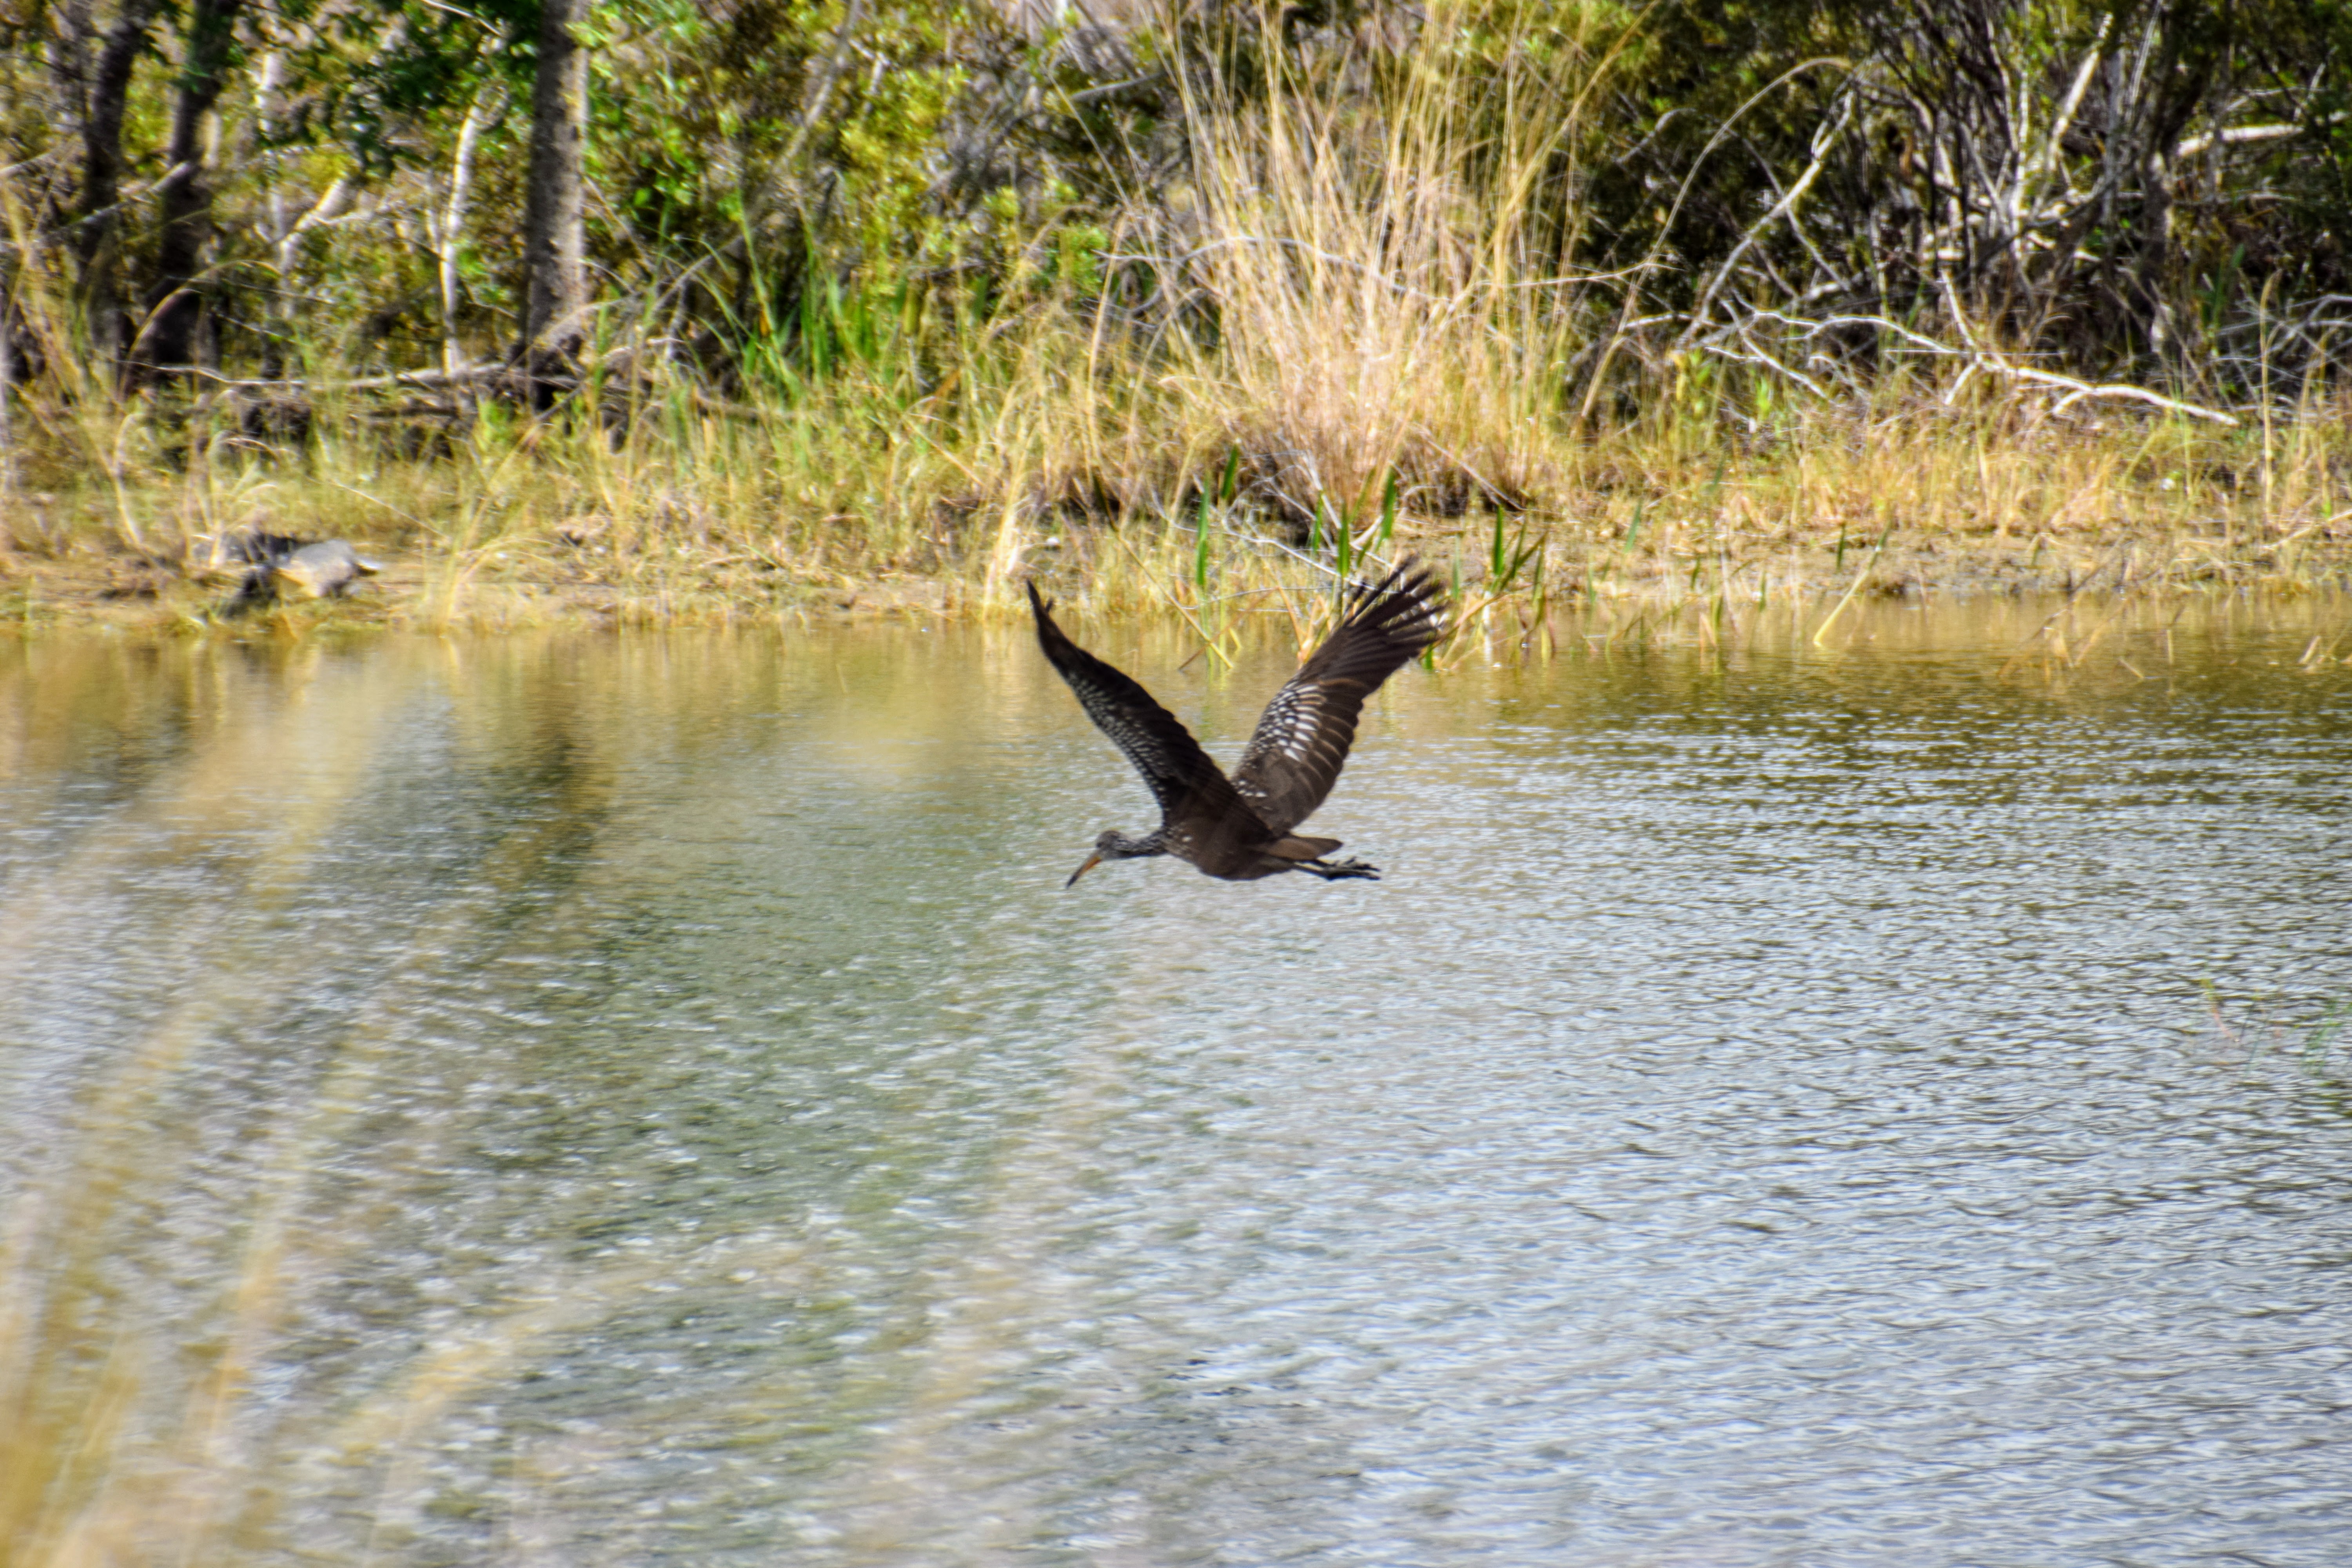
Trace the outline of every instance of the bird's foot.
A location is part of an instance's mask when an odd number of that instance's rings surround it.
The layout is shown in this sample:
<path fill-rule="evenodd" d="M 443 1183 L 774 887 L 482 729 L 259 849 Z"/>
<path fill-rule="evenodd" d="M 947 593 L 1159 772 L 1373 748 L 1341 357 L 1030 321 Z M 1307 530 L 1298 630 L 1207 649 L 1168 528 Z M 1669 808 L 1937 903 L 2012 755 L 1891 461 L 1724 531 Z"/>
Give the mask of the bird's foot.
<path fill-rule="evenodd" d="M 1379 879 L 1380 874 L 1377 868 L 1351 858 L 1342 861 L 1327 861 L 1318 860 L 1297 862 L 1296 868 L 1312 872 L 1326 880 L 1341 879 Z"/>

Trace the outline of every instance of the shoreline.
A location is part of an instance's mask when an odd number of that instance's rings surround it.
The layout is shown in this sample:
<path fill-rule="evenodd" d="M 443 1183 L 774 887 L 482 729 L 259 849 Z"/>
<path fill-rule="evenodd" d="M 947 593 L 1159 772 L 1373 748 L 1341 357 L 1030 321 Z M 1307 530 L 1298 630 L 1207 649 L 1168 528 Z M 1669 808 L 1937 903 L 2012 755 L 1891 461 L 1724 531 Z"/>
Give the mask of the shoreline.
<path fill-rule="evenodd" d="M 665 563 L 634 563 L 625 577 L 588 562 L 403 552 L 397 542 L 353 539 L 385 567 L 342 599 L 288 600 L 231 619 L 222 613 L 234 584 L 127 551 L 0 554 L 0 623 L 20 637 L 88 630 L 152 637 L 277 637 L 349 628 L 492 633 L 556 626 L 607 629 L 998 619 L 1020 608 L 1019 581 L 1034 574 L 1083 615 L 1193 614 L 1255 597 L 1276 596 L 1264 613 L 1297 615 L 1297 599 L 1335 578 L 1331 567 L 1279 546 L 1224 555 L 1202 592 L 1165 529 L 1139 550 L 1116 530 L 1038 540 L 940 571 L 916 572 L 877 565 L 865 572 L 751 571 L 724 554 Z M 2314 525 L 2274 538 L 2135 530 L 2064 533 L 1889 536 L 1864 546 L 1720 537 L 1721 549 L 1691 548 L 1688 527 L 1656 543 L 1552 542 L 1498 590 L 1465 537 L 1399 540 L 1400 546 L 1454 568 L 1460 603 L 1472 612 L 1510 611 L 1533 633 L 1535 617 L 1568 608 L 1626 608 L 1662 618 L 1686 609 L 2032 596 L 2307 598 L 2352 595 L 2352 533 Z M 1116 542 L 1127 556 L 1110 580 L 1093 571 Z"/>

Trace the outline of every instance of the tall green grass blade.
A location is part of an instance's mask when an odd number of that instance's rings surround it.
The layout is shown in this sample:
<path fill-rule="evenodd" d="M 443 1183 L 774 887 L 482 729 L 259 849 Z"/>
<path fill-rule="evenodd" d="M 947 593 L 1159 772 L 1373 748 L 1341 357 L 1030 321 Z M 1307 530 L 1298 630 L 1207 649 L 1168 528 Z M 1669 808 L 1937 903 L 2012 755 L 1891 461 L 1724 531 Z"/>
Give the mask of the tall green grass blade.
<path fill-rule="evenodd" d="M 800 357 L 814 380 L 823 380 L 828 369 L 829 346 L 826 342 L 829 327 L 821 295 L 815 288 L 804 282 L 800 295 Z"/>
<path fill-rule="evenodd" d="M 1199 496 L 1196 521 L 1196 534 L 1193 574 L 1196 587 L 1202 594 L 1206 593 L 1210 553 L 1211 500 L 1209 489 L 1204 485 Z"/>

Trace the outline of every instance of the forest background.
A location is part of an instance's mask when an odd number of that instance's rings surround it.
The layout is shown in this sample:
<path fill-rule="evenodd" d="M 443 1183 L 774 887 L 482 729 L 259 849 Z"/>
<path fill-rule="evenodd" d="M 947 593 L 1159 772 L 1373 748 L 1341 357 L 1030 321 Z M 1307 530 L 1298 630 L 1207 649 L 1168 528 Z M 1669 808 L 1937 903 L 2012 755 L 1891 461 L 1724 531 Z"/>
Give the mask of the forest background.
<path fill-rule="evenodd" d="M 2305 588 L 2343 583 L 2352 465 L 2341 379 L 2352 315 L 2352 6 L 2336 0 L 1344 0 L 1277 5 L 1251 0 L 0 0 L 0 612 L 27 624 L 106 602 L 197 625 L 239 531 L 351 538 L 403 563 L 361 615 L 441 621 L 583 611 L 620 619 L 709 618 L 859 604 L 990 605 L 1038 569 L 1095 603 L 1206 607 L 1412 548 L 1442 558 L 1483 606 L 1664 597 L 1686 604 L 1989 586 Z"/>

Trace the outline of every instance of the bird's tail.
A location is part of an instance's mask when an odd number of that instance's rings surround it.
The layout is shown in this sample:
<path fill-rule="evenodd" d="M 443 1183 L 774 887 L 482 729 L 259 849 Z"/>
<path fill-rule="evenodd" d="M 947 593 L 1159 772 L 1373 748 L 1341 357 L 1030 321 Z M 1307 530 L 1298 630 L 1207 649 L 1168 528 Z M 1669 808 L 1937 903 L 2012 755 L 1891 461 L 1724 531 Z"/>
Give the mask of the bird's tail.
<path fill-rule="evenodd" d="M 1286 837 L 1266 847 L 1265 852 L 1280 858 L 1299 861 L 1316 859 L 1341 847 L 1343 840 L 1294 835 Z"/>

